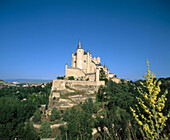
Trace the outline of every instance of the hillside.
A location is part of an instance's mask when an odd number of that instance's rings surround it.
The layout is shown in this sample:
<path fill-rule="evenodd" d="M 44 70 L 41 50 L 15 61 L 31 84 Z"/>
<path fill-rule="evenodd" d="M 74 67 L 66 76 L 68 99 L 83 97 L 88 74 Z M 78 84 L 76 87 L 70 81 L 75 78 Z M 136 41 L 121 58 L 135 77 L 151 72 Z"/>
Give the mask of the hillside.
<path fill-rule="evenodd" d="M 20 126 L 16 125 L 16 130 L 21 127 L 24 127 L 23 119 L 25 120 L 29 118 L 33 124 L 36 129 L 36 132 L 39 132 L 41 127 L 44 122 L 48 123 L 52 130 L 49 137 L 54 138 L 61 139 L 66 139 L 66 136 L 75 139 L 82 139 L 88 139 L 92 138 L 96 140 L 97 139 L 102 139 L 106 138 L 109 139 L 113 138 L 118 139 L 139 139 L 143 136 L 140 134 L 139 127 L 135 121 L 131 111 L 130 112 L 130 107 L 134 108 L 137 103 L 136 97 L 140 97 L 139 93 L 137 89 L 140 85 L 139 83 L 140 81 L 144 82 L 144 80 L 140 80 L 135 82 L 130 82 L 116 83 L 112 81 L 108 81 L 107 86 L 101 86 L 97 93 L 89 93 L 82 90 L 79 90 L 66 86 L 66 90 L 62 91 L 55 90 L 51 93 L 51 83 L 49 83 L 43 87 L 42 86 L 32 87 L 5 87 L 0 90 L 0 100 L 6 100 L 6 104 L 3 104 L 3 107 L 1 110 L 1 114 L 7 113 L 10 114 L 12 110 L 7 110 L 13 104 L 7 104 L 7 102 L 18 102 L 13 108 L 19 110 L 24 113 L 22 117 L 22 112 L 18 118 L 21 121 Z M 162 83 L 161 88 L 161 95 L 167 88 L 170 93 L 170 78 L 160 78 Z M 167 114 L 170 104 L 170 94 L 168 94 L 163 114 Z M 163 133 L 167 135 L 170 129 L 169 118 L 165 126 Z M 10 123 L 14 124 L 16 120 L 13 118 Z M 35 133 L 34 135 L 42 137 L 40 133 Z M 3 118 L 0 118 L 3 121 L 8 121 Z M 6 134 L 6 132 L 2 131 L 2 134 Z M 6 128 L 5 131 L 12 128 Z M 2 83 L 6 83 L 3 80 Z M 5 110 L 2 109 L 6 108 Z M 116 137 L 115 132 L 117 135 Z"/>
<path fill-rule="evenodd" d="M 15 84 L 9 82 L 3 81 L 5 80 L 0 80 L 0 84 L 1 88 L 4 86 L 15 86 Z"/>

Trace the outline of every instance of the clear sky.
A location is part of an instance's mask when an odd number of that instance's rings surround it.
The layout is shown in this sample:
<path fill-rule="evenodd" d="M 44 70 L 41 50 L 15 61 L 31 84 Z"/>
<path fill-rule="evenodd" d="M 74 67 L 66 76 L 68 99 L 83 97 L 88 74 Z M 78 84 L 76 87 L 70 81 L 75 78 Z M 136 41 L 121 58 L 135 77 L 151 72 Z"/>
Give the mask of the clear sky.
<path fill-rule="evenodd" d="M 0 79 L 13 79 L 17 78 L 40 79 L 55 79 L 55 74 L 59 75 L 64 75 L 65 62 L 68 62 L 68 65 L 71 66 L 71 52 L 76 50 L 79 38 L 80 39 L 82 46 L 85 50 L 89 49 L 95 57 L 100 56 L 101 58 L 102 64 L 106 64 L 111 72 L 116 74 L 119 77 L 132 80 L 142 78 L 147 69 L 146 66 L 146 58 L 148 58 L 150 62 L 150 69 L 155 73 L 157 77 L 170 77 L 170 0 L 124 0 L 126 1 L 118 0 L 0 0 Z"/>

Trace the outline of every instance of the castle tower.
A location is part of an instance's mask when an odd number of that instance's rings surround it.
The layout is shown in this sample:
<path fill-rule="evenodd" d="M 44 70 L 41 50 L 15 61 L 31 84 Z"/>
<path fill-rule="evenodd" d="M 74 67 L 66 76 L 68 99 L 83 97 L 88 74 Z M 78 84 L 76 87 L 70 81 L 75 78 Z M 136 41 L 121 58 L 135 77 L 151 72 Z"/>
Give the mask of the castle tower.
<path fill-rule="evenodd" d="M 65 67 L 65 78 L 67 78 L 67 72 L 68 64 L 66 62 Z"/>
<path fill-rule="evenodd" d="M 76 55 L 75 57 L 74 52 L 72 52 L 72 63 L 71 67 L 75 68 L 75 67 L 76 57 L 75 59 Z"/>
<path fill-rule="evenodd" d="M 83 62 L 84 50 L 82 48 L 80 41 L 79 41 L 77 49 L 77 56 L 76 60 L 77 58 L 76 63 L 76 67 L 82 69 L 83 69 L 83 65 L 84 61 Z"/>
<path fill-rule="evenodd" d="M 97 65 L 96 70 L 96 81 L 99 81 L 99 69 Z"/>
<path fill-rule="evenodd" d="M 100 62 L 100 57 L 97 57 L 97 64 L 101 63 Z"/>
<path fill-rule="evenodd" d="M 86 73 L 89 73 L 90 69 L 90 58 L 89 49 L 87 52 L 87 66 Z"/>

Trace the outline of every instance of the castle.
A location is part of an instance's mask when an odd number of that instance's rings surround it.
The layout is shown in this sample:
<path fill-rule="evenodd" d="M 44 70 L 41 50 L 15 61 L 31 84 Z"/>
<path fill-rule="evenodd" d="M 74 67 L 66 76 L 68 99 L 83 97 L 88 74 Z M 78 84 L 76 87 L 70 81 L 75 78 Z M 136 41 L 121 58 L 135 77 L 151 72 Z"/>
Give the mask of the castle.
<path fill-rule="evenodd" d="M 65 109 L 69 107 L 71 107 L 81 102 L 83 102 L 90 97 L 94 98 L 93 94 L 98 91 L 98 90 L 101 85 L 103 86 L 105 85 L 105 81 L 99 79 L 100 75 L 100 69 L 104 69 L 106 76 L 106 78 L 113 80 L 115 74 L 109 73 L 109 69 L 108 69 L 105 64 L 104 67 L 100 62 L 100 57 L 95 58 L 92 58 L 92 54 L 88 51 L 87 52 L 83 50 L 80 42 L 81 41 L 79 41 L 76 53 L 72 52 L 72 62 L 71 67 L 68 67 L 68 65 L 66 62 L 65 69 L 65 78 L 63 79 L 53 79 L 51 90 L 51 93 L 49 98 L 48 113 L 49 115 L 54 106 L 59 109 Z M 62 99 L 62 95 L 63 95 L 67 93 L 73 93 L 73 96 L 67 96 L 71 99 Z M 77 91 L 81 91 L 83 93 L 87 93 L 83 95 L 74 95 Z M 74 76 L 75 80 L 70 80 L 69 78 L 70 76 Z M 88 96 L 85 97 L 83 96 L 87 94 Z"/>
<path fill-rule="evenodd" d="M 99 81 L 99 72 L 102 67 L 105 72 L 106 76 L 108 79 L 114 75 L 115 74 L 109 73 L 109 69 L 105 66 L 107 65 L 103 66 L 100 62 L 100 57 L 95 58 L 97 57 L 92 58 L 92 55 L 90 51 L 89 53 L 89 49 L 86 53 L 82 47 L 80 42 L 79 40 L 78 46 L 76 52 L 77 53 L 72 52 L 72 60 L 71 67 L 68 67 L 68 65 L 66 62 L 65 69 L 65 78 L 67 78 L 71 76 L 75 76 L 73 77 L 78 80 L 82 79 L 92 81 Z"/>

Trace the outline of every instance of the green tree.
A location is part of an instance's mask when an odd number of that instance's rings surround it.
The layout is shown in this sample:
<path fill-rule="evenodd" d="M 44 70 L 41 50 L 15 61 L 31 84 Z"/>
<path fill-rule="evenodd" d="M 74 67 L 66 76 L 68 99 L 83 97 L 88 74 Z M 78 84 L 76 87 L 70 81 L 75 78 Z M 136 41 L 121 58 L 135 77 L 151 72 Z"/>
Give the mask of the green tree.
<path fill-rule="evenodd" d="M 70 110 L 67 108 L 64 113 L 63 116 L 63 120 L 65 121 L 69 121 Z"/>
<path fill-rule="evenodd" d="M 102 69 L 104 68 L 101 68 L 99 74 L 99 80 L 101 81 L 105 81 L 106 79 L 106 74 L 104 70 Z"/>
<path fill-rule="evenodd" d="M 138 105 L 136 105 L 136 109 L 131 108 L 131 110 L 133 113 L 133 115 L 140 126 L 140 129 L 142 134 L 144 138 L 151 139 L 160 139 L 163 137 L 168 139 L 165 134 L 162 137 L 162 131 L 166 124 L 166 121 L 170 115 L 170 111 L 167 116 L 165 115 L 163 115 L 163 110 L 165 106 L 165 101 L 167 100 L 166 95 L 168 93 L 167 89 L 162 95 L 159 95 L 161 88 L 160 90 L 161 81 L 158 82 L 158 79 L 154 80 L 155 76 L 149 69 L 149 63 L 147 59 L 147 72 L 144 77 L 146 80 L 143 84 L 141 81 L 141 85 L 146 89 L 146 92 L 141 89 L 143 88 L 138 88 L 139 90 L 139 92 L 142 96 L 142 98 L 137 97 L 138 103 Z"/>
<path fill-rule="evenodd" d="M 9 139 L 13 140 L 16 138 L 20 138 L 22 135 L 24 131 L 24 122 L 30 118 L 35 110 L 35 106 L 31 103 L 26 101 L 22 101 L 22 102 L 17 99 L 12 98 L 8 97 L 1 97 L 0 100 L 0 137 L 2 140 L 5 139 Z"/>
<path fill-rule="evenodd" d="M 49 123 L 46 121 L 44 121 L 39 129 L 39 131 L 38 132 L 41 138 L 49 138 L 51 136 L 52 132 L 52 130 Z"/>
<path fill-rule="evenodd" d="M 68 80 L 75 80 L 74 76 L 70 76 L 69 78 L 68 76 Z"/>
<path fill-rule="evenodd" d="M 106 90 L 106 87 L 102 86 L 100 86 L 97 93 L 97 102 L 104 102 Z"/>
<path fill-rule="evenodd" d="M 104 107 L 99 111 L 102 113 L 103 118 L 97 117 L 95 123 L 95 127 L 98 131 L 103 140 L 106 136 L 109 139 L 135 139 L 137 138 L 136 134 L 138 131 L 137 125 L 133 123 L 134 118 L 130 116 L 132 115 L 131 114 L 129 106 L 131 106 L 136 102 L 135 95 L 131 93 L 136 93 L 136 91 L 134 87 L 130 82 L 128 84 L 128 82 L 124 84 L 120 83 L 118 84 L 110 80 L 108 82 L 106 87 L 100 87 L 98 93 L 99 102 L 103 102 Z M 109 134 L 104 131 L 104 127 L 107 127 Z"/>
<path fill-rule="evenodd" d="M 59 79 L 63 80 L 65 77 L 64 76 L 60 76 L 60 78 L 58 75 L 57 79 Z"/>
<path fill-rule="evenodd" d="M 89 114 L 97 113 L 97 109 L 93 102 L 92 98 L 87 98 L 89 99 L 85 101 L 82 106 L 82 109 L 86 112 L 91 113 Z"/>
<path fill-rule="evenodd" d="M 31 122 L 27 122 L 25 128 L 23 135 L 20 139 L 23 140 L 38 140 L 39 138 L 32 123 Z"/>
<path fill-rule="evenodd" d="M 58 110 L 54 107 L 51 112 L 50 120 L 53 121 L 56 119 L 59 119 L 61 116 L 59 111 L 56 111 Z"/>
<path fill-rule="evenodd" d="M 39 122 L 41 119 L 41 111 L 38 109 L 35 113 L 33 117 L 33 122 Z"/>
<path fill-rule="evenodd" d="M 56 136 L 55 140 L 60 140 L 61 139 L 66 140 L 66 134 L 68 129 L 63 125 L 59 127 L 60 133 L 60 135 L 58 136 Z"/>
<path fill-rule="evenodd" d="M 77 108 L 78 107 L 73 107 L 70 109 L 66 111 L 65 112 L 65 116 L 64 114 L 63 119 L 67 121 L 67 129 L 65 129 L 65 127 L 61 129 L 62 131 L 61 130 L 62 135 L 61 133 L 63 139 L 65 139 L 64 135 L 65 135 L 66 131 L 68 135 L 68 139 L 72 140 L 77 139 L 78 136 L 79 140 L 82 133 L 83 137 L 83 139 L 85 134 L 87 138 L 87 134 L 89 134 L 89 138 L 93 137 L 92 136 L 93 120 L 92 116 L 90 109 L 86 109 L 89 107 L 89 103 L 87 103 L 84 107 L 84 109 L 81 109 L 79 108 L 80 106 Z M 66 116 L 67 114 L 67 118 Z"/>

